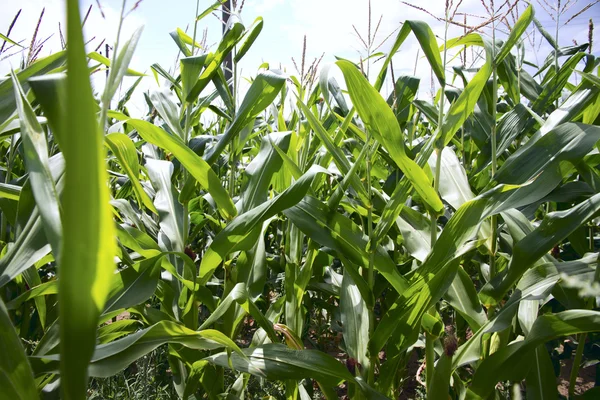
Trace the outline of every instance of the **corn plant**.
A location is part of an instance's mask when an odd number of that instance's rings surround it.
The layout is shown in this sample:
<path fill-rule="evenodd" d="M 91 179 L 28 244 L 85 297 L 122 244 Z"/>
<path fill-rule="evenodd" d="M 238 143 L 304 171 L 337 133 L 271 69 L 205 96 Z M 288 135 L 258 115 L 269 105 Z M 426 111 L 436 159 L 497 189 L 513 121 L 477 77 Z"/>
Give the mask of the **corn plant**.
<path fill-rule="evenodd" d="M 522 11 L 504 38 L 474 32 L 439 42 L 423 21 L 405 21 L 395 33 L 390 51 L 371 63 L 373 36 L 368 32 L 367 59 L 341 60 L 321 68 L 319 59 L 308 66 L 304 50 L 295 75 L 262 65 L 243 94 L 237 66 L 262 31 L 263 18 L 244 25 L 241 4 L 233 4 L 222 39 L 212 51 L 196 36 L 199 23 L 224 3 L 218 0 L 195 18 L 192 37 L 180 29 L 170 33 L 181 54 L 177 69 L 170 71 L 154 63 L 149 77 L 128 68 L 142 29 L 126 39 L 117 37 L 112 59 L 85 51 L 78 0 L 67 0 L 66 49 L 32 61 L 0 82 L 0 134 L 2 146 L 0 295 L 0 399 L 34 399 L 59 393 L 64 399 L 82 399 L 104 378 L 119 376 L 125 368 L 151 369 L 148 362 L 165 354 L 172 392 L 159 390 L 186 399 L 259 398 L 261 381 L 281 381 L 281 398 L 410 398 L 447 399 L 558 398 L 555 348 L 572 342 L 575 350 L 568 395 L 580 394 L 576 379 L 600 332 L 598 254 L 600 103 L 600 62 L 582 46 L 576 50 L 555 47 L 541 67 L 523 60 L 525 35 L 535 19 L 532 5 Z M 419 78 L 393 75 L 392 58 L 411 35 L 416 39 L 440 88 L 432 103 L 419 99 Z M 126 108 L 141 79 L 155 78 L 162 88 L 143 94 L 149 109 L 142 118 L 132 118 Z M 482 51 L 483 60 L 473 68 L 448 68 L 449 54 L 469 47 Z M 102 93 L 93 93 L 89 74 L 109 68 Z M 138 77 L 119 99 L 115 96 L 125 76 Z M 124 377 L 127 393 L 148 393 Z M 394 81 L 391 94 L 381 93 L 390 71 Z M 341 70 L 344 82 L 336 82 L 331 69 Z M 456 14 L 447 3 L 444 21 Z M 421 391 L 409 388 L 414 380 L 422 385 Z M 499 13 L 491 2 L 491 22 Z"/>

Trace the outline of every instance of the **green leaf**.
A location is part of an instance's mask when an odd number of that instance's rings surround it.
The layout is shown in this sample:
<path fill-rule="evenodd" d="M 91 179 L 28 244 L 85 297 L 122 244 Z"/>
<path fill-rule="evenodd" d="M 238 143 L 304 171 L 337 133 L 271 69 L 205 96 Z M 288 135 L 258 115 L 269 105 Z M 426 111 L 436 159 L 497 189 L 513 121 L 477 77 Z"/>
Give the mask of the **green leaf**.
<path fill-rule="evenodd" d="M 122 319 L 124 320 L 114 321 L 109 324 L 101 326 L 98 330 L 98 343 L 103 344 L 111 342 L 129 334 L 133 334 L 140 328 L 142 324 L 140 321 L 132 319 Z"/>
<path fill-rule="evenodd" d="M 0 386 L 2 389 L 0 392 L 0 400 L 7 400 L 17 399 L 21 400 L 39 399 L 31 367 L 28 361 L 20 338 L 12 324 L 11 319 L 3 302 L 0 299 L 0 351 L 3 355 L 0 359 Z"/>
<path fill-rule="evenodd" d="M 109 377 L 116 374 L 141 357 L 147 354 L 161 345 L 167 343 L 180 344 L 190 349 L 203 350 L 212 350 L 225 347 L 236 352 L 235 354 L 242 354 L 238 346 L 219 331 L 211 330 L 195 331 L 171 321 L 162 321 L 150 327 L 110 343 L 97 345 L 89 366 L 84 372 L 94 377 Z M 36 374 L 43 373 L 53 373 L 57 371 L 60 359 L 59 355 L 46 355 L 44 356 L 31 356 L 29 359 Z"/>
<path fill-rule="evenodd" d="M 429 219 L 417 211 L 407 207 L 403 207 L 399 216 L 396 221 L 397 226 L 401 233 L 404 245 L 412 257 L 422 262 L 426 259 L 431 250 L 431 223 Z"/>
<path fill-rule="evenodd" d="M 61 51 L 47 57 L 41 58 L 36 61 L 25 69 L 17 73 L 17 77 L 23 88 L 24 92 L 28 92 L 29 86 L 27 80 L 32 77 L 46 74 L 64 65 L 65 61 L 66 51 Z M 0 84 L 0 121 L 7 121 L 11 115 L 16 111 L 16 100 L 14 94 L 13 81 L 10 79 L 5 79 Z"/>
<path fill-rule="evenodd" d="M 181 52 L 185 57 L 189 57 L 193 55 L 189 47 L 187 46 L 183 36 L 184 32 L 182 31 L 178 28 L 178 29 L 169 33 L 171 37 Z"/>
<path fill-rule="evenodd" d="M 256 243 L 251 249 L 241 253 L 237 258 L 236 265 L 238 272 L 238 281 L 245 283 L 252 301 L 256 301 L 263 293 L 268 274 L 267 265 L 267 257 L 265 239 L 266 232 L 270 224 L 276 218 L 275 216 L 264 221 Z"/>
<path fill-rule="evenodd" d="M 198 21 L 209 15 L 223 4 L 226 0 L 217 0 L 205 10 L 200 14 L 196 17 L 196 21 Z"/>
<path fill-rule="evenodd" d="M 335 141 L 332 141 L 328 133 L 321 123 L 310 110 L 302 101 L 298 101 L 298 105 L 302 111 L 313 130 L 332 157 L 338 168 L 344 175 L 347 175 L 352 183 L 354 190 L 356 190 L 363 201 L 367 202 L 368 196 L 364 187 L 360 179 L 356 173 L 349 173 L 351 169 L 350 163 L 339 146 Z"/>
<path fill-rule="evenodd" d="M 517 285 L 516 289 L 504 306 L 463 345 L 459 347 L 453 359 L 453 368 L 480 360 L 482 338 L 489 333 L 502 331 L 511 326 L 518 307 L 521 301 L 544 299 L 549 295 L 562 274 L 577 279 L 582 279 L 593 273 L 594 269 L 589 267 L 597 263 L 597 254 L 591 254 L 580 260 L 557 263 L 544 263 L 527 271 Z M 514 210 L 503 212 L 503 216 Z"/>
<path fill-rule="evenodd" d="M 500 50 L 496 55 L 495 60 L 496 65 L 500 64 L 506 56 L 508 56 L 511 50 L 519 41 L 526 30 L 534 19 L 534 11 L 533 7 L 530 3 L 529 5 L 523 12 L 510 31 L 508 38 L 504 42 Z"/>
<path fill-rule="evenodd" d="M 451 104 L 450 108 L 446 114 L 438 135 L 432 137 L 418 156 L 417 163 L 420 166 L 424 166 L 433 153 L 436 146 L 435 140 L 439 141 L 439 147 L 446 146 L 452 139 L 454 135 L 463 125 L 467 118 L 471 115 L 484 88 L 492 72 L 491 60 L 488 59 L 475 76 L 466 86 L 458 98 Z M 376 243 L 383 239 L 388 230 L 391 228 L 409 194 L 410 184 L 404 176 L 394 190 L 381 215 L 381 223 L 377 225 L 374 234 L 374 242 Z"/>
<path fill-rule="evenodd" d="M 21 187 L 14 185 L 4 183 L 0 183 L 0 197 L 12 200 L 14 200 L 18 201 L 20 196 L 21 191 Z"/>
<path fill-rule="evenodd" d="M 11 44 L 19 47 L 24 48 L 24 47 L 11 39 L 7 36 L 3 34 L 0 33 L 0 40 L 2 40 Z"/>
<path fill-rule="evenodd" d="M 357 361 L 361 366 L 362 370 L 368 371 L 370 364 L 368 353 L 369 329 L 369 310 L 350 274 L 345 272 L 343 276 L 342 284 L 340 292 L 340 306 L 342 327 L 344 342 L 349 357 Z"/>
<path fill-rule="evenodd" d="M 217 144 L 206 154 L 204 158 L 208 164 L 213 164 L 224 149 L 240 131 L 254 121 L 258 114 L 266 109 L 274 100 L 284 86 L 285 82 L 285 77 L 281 74 L 270 71 L 261 71 L 252 83 L 245 96 L 237 112 L 234 120 Z"/>
<path fill-rule="evenodd" d="M 240 203 L 238 206 L 241 212 L 245 212 L 267 201 L 267 194 L 273 175 L 281 169 L 283 161 L 275 147 L 279 148 L 282 152 L 287 152 L 290 144 L 291 132 L 275 132 L 263 137 L 261 143 L 258 153 L 245 169 L 245 173 L 248 177 L 248 181 L 241 193 Z"/>
<path fill-rule="evenodd" d="M 535 358 L 526 378 L 527 398 L 534 400 L 558 399 L 557 382 L 552 361 L 545 346 L 541 345 L 534 350 Z"/>
<path fill-rule="evenodd" d="M 526 236 L 513 247 L 513 254 L 507 271 L 500 274 L 482 288 L 480 295 L 484 304 L 495 304 L 512 286 L 533 263 L 539 259 L 561 241 L 587 221 L 597 215 L 600 210 L 600 193 L 567 210 L 547 214 L 538 228 Z"/>
<path fill-rule="evenodd" d="M 49 75 L 37 76 L 29 79 L 28 81 L 36 97 L 36 99 L 40 104 L 45 116 L 48 118 L 48 123 L 52 130 L 54 136 L 60 147 L 66 139 L 61 137 L 62 133 L 66 131 L 65 125 L 67 118 L 67 105 L 61 100 L 66 98 L 67 92 L 66 75 L 61 73 L 47 74 Z"/>
<path fill-rule="evenodd" d="M 487 317 L 481 305 L 471 278 L 463 268 L 459 266 L 457 274 L 444 297 L 444 298 L 467 322 L 474 332 L 478 331 L 480 327 L 487 322 Z"/>
<path fill-rule="evenodd" d="M 388 68 L 392 58 L 397 52 L 408 36 L 411 31 L 415 34 L 423 52 L 428 60 L 433 71 L 441 84 L 445 81 L 445 74 L 442 63 L 439 50 L 435 36 L 428 25 L 424 22 L 420 21 L 406 21 L 402 26 L 390 51 L 385 59 L 377 78 L 376 82 L 374 86 L 377 91 L 380 91 L 384 83 Z"/>
<path fill-rule="evenodd" d="M 427 398 L 434 400 L 447 400 L 449 397 L 449 392 L 450 380 L 452 372 L 452 357 L 444 353 L 436 363 L 432 379 L 427 392 Z"/>
<path fill-rule="evenodd" d="M 534 18 L 533 21 L 536 27 L 542 35 L 554 49 L 558 48 L 558 46 L 555 41 L 555 40 L 550 33 L 546 31 L 541 22 L 536 18 Z"/>
<path fill-rule="evenodd" d="M 394 90 L 387 99 L 387 103 L 391 106 L 402 129 L 406 128 L 406 123 L 413 118 L 414 107 L 413 102 L 418 93 L 419 89 L 420 79 L 416 77 L 403 75 L 398 78 L 395 84 Z M 394 107 L 394 101 L 396 102 Z"/>
<path fill-rule="evenodd" d="M 131 249 L 146 258 L 152 258 L 161 254 L 161 250 L 157 243 L 147 234 L 142 231 L 126 225 L 119 225 L 117 228 L 118 239 L 122 245 Z"/>
<path fill-rule="evenodd" d="M 532 106 L 533 111 L 539 114 L 546 110 L 547 106 L 551 104 L 561 96 L 563 88 L 567 83 L 577 65 L 585 55 L 585 53 L 578 53 L 563 64 L 556 75 L 545 85 L 542 92 L 535 101 Z"/>
<path fill-rule="evenodd" d="M 445 73 L 441 58 L 439 49 L 436 38 L 429 25 L 422 21 L 406 21 L 405 24 L 407 24 L 415 35 L 430 65 L 440 84 L 440 85 L 444 85 L 445 79 Z"/>
<path fill-rule="evenodd" d="M 443 200 L 450 204 L 456 210 L 464 203 L 472 199 L 474 195 L 469 184 L 468 178 L 464 168 L 461 164 L 456 154 L 452 148 L 448 147 L 444 147 L 442 151 L 439 188 L 439 192 Z M 436 172 L 436 156 L 432 154 L 428 161 L 434 175 Z"/>
<path fill-rule="evenodd" d="M 447 223 L 431 253 L 420 268 L 414 272 L 409 290 L 404 292 L 381 320 L 371 340 L 371 351 L 378 351 L 398 327 L 402 327 L 403 337 L 407 338 L 418 326 L 419 319 L 432 303 L 436 301 L 444 294 L 453 278 L 447 283 L 440 276 L 451 274 L 452 263 L 477 243 L 466 243 L 473 237 L 482 221 L 492 215 L 509 209 L 526 205 L 541 199 L 560 183 L 560 174 L 555 180 L 551 169 L 557 167 L 561 158 L 573 156 L 579 151 L 589 151 L 589 145 L 596 140 L 591 139 L 589 143 L 580 143 L 574 148 L 565 149 L 566 155 L 561 155 L 562 149 L 558 150 L 559 154 L 551 158 L 544 157 L 524 158 L 528 163 L 526 168 L 522 165 L 513 172 L 519 177 L 516 182 L 524 182 L 535 177 L 545 164 L 551 179 L 545 179 L 544 174 L 528 185 L 520 186 L 500 185 L 462 205 Z M 558 141 L 559 128 L 543 137 Z M 426 285 L 428 290 L 422 290 Z"/>
<path fill-rule="evenodd" d="M 111 60 L 99 53 L 95 52 L 91 52 L 87 54 L 87 55 L 89 59 L 96 61 L 107 67 L 111 67 Z M 134 70 L 132 70 L 127 68 L 126 71 L 125 76 L 133 76 L 142 77 L 146 75 L 142 73 Z"/>
<path fill-rule="evenodd" d="M 235 115 L 235 109 L 234 100 L 230 90 L 233 89 L 232 81 L 230 78 L 229 83 L 226 80 L 222 69 L 218 69 L 216 74 L 213 76 L 212 81 L 215 86 L 216 90 L 227 108 L 228 113 L 226 113 L 218 107 L 212 104 L 208 106 L 208 108 L 229 121 L 233 119 L 230 115 Z M 203 103 L 205 98 L 200 101 Z"/>
<path fill-rule="evenodd" d="M 358 266 L 369 266 L 369 254 L 365 251 L 367 240 L 362 229 L 348 218 L 339 213 L 329 210 L 327 206 L 313 197 L 308 196 L 298 204 L 284 211 L 285 215 L 307 236 L 323 246 L 329 247 Z M 383 248 L 378 246 L 375 252 L 375 259 L 374 266 L 379 271 L 398 293 L 402 293 L 406 290 L 408 285 L 406 279 L 399 273 L 395 263 Z"/>
<path fill-rule="evenodd" d="M 410 285 L 408 289 L 402 292 L 398 299 L 383 317 L 371 340 L 371 351 L 379 351 L 397 328 L 401 327 L 404 340 L 412 339 L 415 331 L 419 326 L 420 319 L 432 304 L 440 299 L 453 281 L 458 261 L 462 255 L 471 250 L 476 243 L 466 243 L 475 234 L 482 220 L 488 216 L 500 211 L 504 208 L 511 208 L 518 204 L 514 192 L 518 192 L 515 187 L 499 186 L 489 192 L 485 193 L 462 205 L 447 223 L 430 254 L 421 267 L 414 271 L 410 280 Z M 402 346 L 409 346 L 409 342 L 403 342 Z"/>
<path fill-rule="evenodd" d="M 205 358 L 208 362 L 227 368 L 231 368 L 263 378 L 274 380 L 285 380 L 289 379 L 296 380 L 300 378 L 311 378 L 333 388 L 345 380 L 353 381 L 354 379 L 345 366 L 330 356 L 322 352 L 314 350 L 294 350 L 280 344 L 267 344 L 258 347 L 242 350 L 247 358 L 242 357 L 236 353 L 229 358 L 227 353 L 219 353 Z"/>
<path fill-rule="evenodd" d="M 600 312 L 585 310 L 570 310 L 554 314 L 549 314 L 538 317 L 529 334 L 523 341 L 513 343 L 500 349 L 484 360 L 477 369 L 472 381 L 471 390 L 475 393 L 485 398 L 493 389 L 497 382 L 507 380 L 519 380 L 525 378 L 528 369 L 523 368 L 535 360 L 534 353 L 536 348 L 548 341 L 564 336 L 596 331 L 600 325 Z M 519 366 L 519 368 L 514 368 L 510 366 Z"/>
<path fill-rule="evenodd" d="M 248 250 L 256 241 L 256 227 L 267 219 L 297 204 L 308 191 L 315 176 L 320 173 L 326 173 L 328 171 L 314 164 L 303 176 L 278 196 L 238 216 L 233 220 L 216 236 L 208 249 L 205 253 L 200 266 L 200 281 L 202 285 L 208 281 L 214 271 L 226 256 L 235 250 Z"/>
<path fill-rule="evenodd" d="M 146 167 L 152 184 L 156 191 L 154 203 L 159 215 L 160 232 L 158 236 L 158 242 L 162 249 L 169 251 L 183 252 L 185 244 L 183 228 L 184 224 L 184 218 L 189 218 L 189 216 L 184 214 L 183 206 L 177 200 L 178 194 L 171 181 L 174 168 L 172 162 L 160 160 L 146 159 Z"/>
<path fill-rule="evenodd" d="M 574 162 L 586 155 L 600 138 L 600 128 L 595 126 L 581 124 L 565 123 L 547 132 L 541 129 L 524 145 L 522 146 L 507 159 L 499 170 L 495 178 L 497 182 L 515 184 L 522 184 L 535 177 L 549 170 L 556 170 L 560 161 Z"/>
<path fill-rule="evenodd" d="M 418 271 L 407 290 L 403 291 L 381 320 L 370 340 L 369 347 L 371 352 L 379 352 L 390 337 L 394 337 L 395 344 L 400 351 L 404 350 L 416 341 L 421 323 L 421 319 L 428 309 L 443 296 L 454 279 L 461 255 L 473 249 L 467 245 L 451 258 L 443 263 L 436 274 Z M 427 260 L 434 258 L 435 253 L 432 253 Z"/>
<path fill-rule="evenodd" d="M 144 190 L 139 179 L 139 166 L 137 150 L 131 139 L 125 134 L 115 132 L 110 134 L 106 135 L 105 139 L 107 144 L 113 153 L 117 158 L 131 181 L 136 198 L 139 206 L 143 206 L 147 208 L 152 212 L 157 213 L 157 211 L 148 195 Z"/>
<path fill-rule="evenodd" d="M 427 205 L 436 213 L 442 213 L 443 205 L 425 172 L 412 160 L 406 155 L 404 147 L 404 139 L 397 120 L 388 105 L 378 92 L 374 89 L 355 66 L 347 61 L 338 61 L 337 64 L 343 72 L 351 99 L 366 127 L 373 135 L 375 139 L 384 146 L 394 161 L 410 181 Z"/>
<path fill-rule="evenodd" d="M 195 393 L 197 389 L 203 378 L 204 373 L 209 365 L 208 361 L 204 360 L 200 360 L 193 363 L 186 384 L 184 393 L 182 398 L 187 399 Z"/>
<path fill-rule="evenodd" d="M 202 54 L 204 55 L 197 56 L 185 57 L 180 60 L 181 84 L 182 85 L 183 97 L 186 98 L 192 90 L 198 79 L 202 70 L 206 63 L 210 61 L 208 54 Z"/>
<path fill-rule="evenodd" d="M 139 76 L 135 81 L 125 92 L 121 97 L 118 102 L 116 108 L 118 110 L 126 110 L 126 104 L 130 101 L 133 94 L 141 82 L 143 78 L 143 77 Z"/>
<path fill-rule="evenodd" d="M 433 339 L 440 337 L 444 332 L 444 323 L 441 318 L 437 312 L 433 316 L 429 313 L 425 313 L 421 321 L 421 326 L 424 332 L 431 335 L 435 338 Z"/>
<path fill-rule="evenodd" d="M 150 101 L 155 108 L 162 119 L 172 131 L 174 133 L 182 140 L 184 139 L 184 133 L 179 120 L 180 109 L 176 103 L 177 100 L 174 94 L 170 91 L 164 89 L 162 90 L 154 90 L 150 95 Z"/>
<path fill-rule="evenodd" d="M 477 73 L 465 87 L 457 99 L 451 105 L 444 117 L 439 138 L 439 142 L 445 146 L 449 144 L 455 134 L 462 126 L 466 120 L 472 113 L 486 85 L 488 80 L 492 73 L 492 67 L 491 60 L 487 59 L 484 65 L 482 65 Z"/>
<path fill-rule="evenodd" d="M 383 86 L 388 70 L 388 68 L 393 57 L 398 51 L 400 47 L 404 42 L 408 36 L 411 31 L 411 25 L 404 23 L 401 28 L 397 35 L 393 45 L 383 63 L 381 67 L 380 73 L 378 75 L 374 87 L 379 92 Z"/>
<path fill-rule="evenodd" d="M 153 295 L 156 289 L 159 277 L 160 268 L 157 268 L 157 258 L 142 261 L 130 267 L 124 269 L 114 276 L 103 314 L 106 314 L 119 309 L 127 308 L 144 303 Z"/>
<path fill-rule="evenodd" d="M 97 320 L 104 306 L 115 266 L 113 257 L 117 253 L 107 182 L 107 174 L 104 159 L 103 136 L 96 120 L 96 106 L 91 89 L 82 33 L 78 0 L 67 0 L 67 41 L 69 45 L 67 52 L 67 60 L 69 71 L 66 84 L 67 90 L 66 102 L 69 115 L 66 122 L 59 125 L 66 130 L 60 135 L 67 140 L 61 143 L 66 165 L 65 187 L 63 195 L 63 249 L 61 253 L 59 279 L 59 295 L 61 366 L 61 389 L 65 399 L 79 399 L 85 397 L 87 390 L 87 367 L 91 359 L 95 345 Z M 72 351 L 72 343 L 78 343 L 77 351 Z"/>
<path fill-rule="evenodd" d="M 253 23 L 250 30 L 244 35 L 245 39 L 237 50 L 234 58 L 234 62 L 239 62 L 247 52 L 253 44 L 261 32 L 263 28 L 263 17 L 257 17 Z"/>
<path fill-rule="evenodd" d="M 33 193 L 42 221 L 44 230 L 53 250 L 55 258 L 60 260 L 60 249 L 62 237 L 61 212 L 59 204 L 59 198 L 49 166 L 48 147 L 45 134 L 38 122 L 34 113 L 15 75 L 11 73 L 14 87 L 18 113 L 20 117 L 25 160 Z"/>
<path fill-rule="evenodd" d="M 43 224 L 39 212 L 36 207 L 14 243 L 0 260 L 0 288 L 22 273 L 28 268 L 48 254 L 51 249 L 43 229 Z"/>
<path fill-rule="evenodd" d="M 197 48 L 202 49 L 202 47 L 200 43 L 196 42 L 194 42 L 193 38 L 183 31 L 180 27 L 176 29 L 177 34 L 184 44 L 192 46 L 192 44 Z"/>
<path fill-rule="evenodd" d="M 170 135 L 158 127 L 146 121 L 130 119 L 126 123 L 136 129 L 142 138 L 148 142 L 165 149 L 171 152 L 200 184 L 205 189 L 211 194 L 223 216 L 227 218 L 232 218 L 237 212 L 233 203 L 228 193 L 223 187 L 219 178 L 211 168 L 209 164 L 197 155 L 177 137 Z"/>
<path fill-rule="evenodd" d="M 11 310 L 18 309 L 22 304 L 29 300 L 35 299 L 39 296 L 49 295 L 58 293 L 58 283 L 57 279 L 52 281 L 46 282 L 34 287 L 20 295 L 6 304 L 6 309 Z"/>
<path fill-rule="evenodd" d="M 244 30 L 244 26 L 232 17 L 230 17 L 230 23 L 232 22 L 220 43 L 216 52 L 207 65 L 194 86 L 186 98 L 185 98 L 187 102 L 194 102 L 199 95 L 206 87 L 224 60 L 226 55 L 231 52 L 233 48 L 239 41 L 242 37 Z M 185 47 L 187 51 L 186 57 L 192 56 L 191 51 Z"/>
<path fill-rule="evenodd" d="M 221 320 L 230 307 L 235 302 L 242 306 L 245 312 L 251 314 L 261 328 L 265 330 L 270 340 L 274 341 L 277 340 L 277 336 L 273 327 L 273 323 L 267 319 L 256 305 L 250 298 L 244 283 L 238 283 L 221 302 L 219 305 L 202 324 L 199 329 L 205 329 Z"/>

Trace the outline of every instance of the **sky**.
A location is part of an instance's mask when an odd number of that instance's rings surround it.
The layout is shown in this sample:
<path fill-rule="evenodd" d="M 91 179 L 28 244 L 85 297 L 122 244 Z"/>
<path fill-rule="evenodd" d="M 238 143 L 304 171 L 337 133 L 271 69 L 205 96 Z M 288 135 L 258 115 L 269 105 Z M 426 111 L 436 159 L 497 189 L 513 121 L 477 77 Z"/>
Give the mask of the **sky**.
<path fill-rule="evenodd" d="M 369 25 L 368 0 L 246 0 L 240 18 L 248 28 L 257 17 L 263 16 L 264 27 L 255 44 L 240 63 L 239 72 L 242 77 L 253 77 L 262 63 L 268 62 L 272 68 L 281 68 L 291 74 L 297 74 L 291 57 L 298 63 L 302 57 L 303 38 L 306 34 L 307 45 L 306 58 L 308 63 L 324 54 L 321 66 L 334 62 L 336 56 L 357 61 L 367 53 L 356 31 L 366 38 Z M 150 65 L 157 63 L 167 70 L 172 70 L 176 64 L 178 49 L 168 33 L 180 28 L 192 35 L 194 17 L 196 13 L 196 0 L 143 0 L 136 9 L 127 15 L 122 33 L 123 37 L 129 37 L 137 27 L 144 25 L 144 30 L 130 67 L 148 74 Z M 11 1 L 3 0 L 0 22 L 0 32 L 5 33 L 18 10 L 23 9 L 10 37 L 28 46 L 41 11 L 45 7 L 44 17 L 40 26 L 38 38 L 50 38 L 44 45 L 41 57 L 60 50 L 59 23 L 64 27 L 64 0 L 31 0 Z M 423 20 L 429 24 L 441 43 L 444 32 L 444 24 L 422 11 L 408 6 L 399 0 L 372 0 L 372 32 L 382 18 L 374 41 L 377 45 L 389 35 L 393 35 L 378 50 L 386 52 L 390 47 L 401 22 L 407 20 Z M 82 12 L 93 6 L 85 28 L 86 40 L 91 40 L 87 48 L 93 51 L 104 38 L 110 44 L 115 40 L 122 0 L 98 0 L 102 8 L 102 14 L 95 0 L 80 0 Z M 421 76 L 422 80 L 420 97 L 429 92 L 431 70 L 422 55 L 417 58 L 418 43 L 411 35 L 393 59 L 395 77 L 405 74 Z M 594 32 L 595 54 L 600 56 L 600 2 L 559 30 L 559 41 L 562 46 L 571 45 L 573 40 L 580 44 L 588 42 L 588 19 L 593 18 L 596 28 Z M 214 51 L 221 37 L 220 12 L 200 20 L 197 27 L 198 39 L 207 28 L 207 43 Z M 469 14 L 467 24 L 478 25 L 487 13 L 480 0 L 462 0 L 458 11 Z M 528 59 L 541 64 L 551 49 L 538 32 L 535 36 L 535 46 L 528 45 Z M 445 0 L 412 1 L 439 17 L 443 16 Z M 554 22 L 549 14 L 535 1 L 536 16 L 550 32 L 554 33 Z M 0 74 L 5 75 L 11 68 L 18 68 L 22 55 L 18 54 L 0 61 Z M 582 0 L 575 2 L 562 18 L 563 22 L 588 3 Z M 153 90 L 159 87 L 150 73 L 139 88 Z M 448 38 L 460 36 L 464 28 L 450 25 Z M 215 0 L 200 0 L 200 13 Z M 97 86 L 102 86 L 101 73 L 93 79 Z M 126 0 L 126 8 L 130 9 L 137 1 Z M 143 102 L 135 101 L 139 112 L 143 112 Z M 453 59 L 448 66 L 460 64 L 459 59 Z M 128 86 L 132 78 L 127 78 L 124 87 Z M 1 54 L 3 58 L 16 49 Z M 455 18 L 462 22 L 462 15 Z M 390 83 L 384 90 L 391 90 Z"/>

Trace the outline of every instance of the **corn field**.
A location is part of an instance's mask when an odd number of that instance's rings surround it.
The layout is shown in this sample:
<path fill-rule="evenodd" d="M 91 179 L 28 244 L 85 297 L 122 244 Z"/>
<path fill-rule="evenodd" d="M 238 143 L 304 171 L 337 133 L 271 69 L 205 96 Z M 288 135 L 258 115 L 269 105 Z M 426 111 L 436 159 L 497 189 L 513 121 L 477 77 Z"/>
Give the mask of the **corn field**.
<path fill-rule="evenodd" d="M 490 5 L 491 36 L 476 28 L 456 38 L 446 37 L 454 9 L 447 1 L 445 15 L 446 36 L 439 41 L 426 22 L 405 20 L 392 35 L 386 53 L 372 51 L 371 31 L 364 39 L 367 56 L 356 60 L 340 59 L 332 64 L 299 60 L 295 74 L 262 65 L 243 92 L 236 65 L 250 51 L 264 24 L 261 17 L 246 26 L 234 8 L 220 41 L 211 50 L 197 40 L 196 25 L 223 5 L 219 0 L 195 18 L 193 34 L 178 30 L 170 34 L 181 54 L 174 72 L 154 63 L 146 74 L 128 68 L 142 31 L 117 39 L 110 59 L 85 47 L 79 0 L 66 0 L 65 48 L 49 56 L 29 59 L 0 81 L 0 245 L 0 399 L 169 398 L 196 399 L 408 399 L 600 399 L 600 373 L 582 378 L 600 359 L 600 271 L 597 267 L 600 243 L 600 59 L 591 54 L 592 42 L 564 47 L 535 18 L 536 4 L 526 5 L 500 38 L 498 16 L 514 13 L 514 4 Z M 410 75 L 394 76 L 392 58 L 409 40 L 415 39 L 431 70 L 436 89 L 432 100 L 419 95 L 429 83 Z M 140 118 L 131 117 L 127 106 L 143 78 L 163 82 L 160 90 L 143 93 L 148 112 Z M 526 59 L 527 34 L 535 29 L 553 48 L 540 66 Z M 474 66 L 448 67 L 452 56 L 480 55 Z M 99 72 L 107 77 L 102 91 L 93 91 L 90 75 Z M 125 76 L 136 77 L 134 84 L 119 91 Z M 17 47 L 8 34 L 0 39 Z"/>

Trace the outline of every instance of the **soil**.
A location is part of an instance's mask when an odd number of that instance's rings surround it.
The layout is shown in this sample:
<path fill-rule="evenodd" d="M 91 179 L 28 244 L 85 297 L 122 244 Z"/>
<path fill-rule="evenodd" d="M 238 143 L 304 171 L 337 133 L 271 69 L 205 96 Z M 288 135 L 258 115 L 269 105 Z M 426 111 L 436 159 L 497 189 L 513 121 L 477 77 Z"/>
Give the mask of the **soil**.
<path fill-rule="evenodd" d="M 575 395 L 580 395 L 594 387 L 596 372 L 596 365 L 585 368 L 580 368 L 576 382 L 575 391 Z M 561 367 L 559 379 L 558 390 L 561 396 L 568 397 L 569 383 L 573 363 L 573 359 L 560 360 Z"/>
<path fill-rule="evenodd" d="M 411 356 L 407 364 L 406 369 L 406 377 L 404 381 L 403 380 L 402 391 L 398 396 L 398 400 L 402 400 L 415 399 L 417 396 L 417 389 L 419 385 L 416 379 L 416 375 L 418 370 L 420 366 L 418 355 L 416 351 L 412 351 Z"/>

